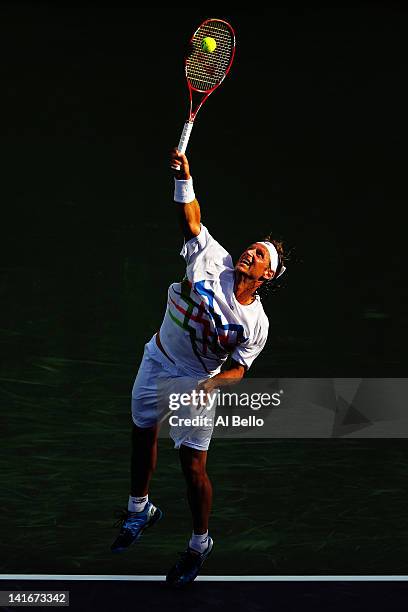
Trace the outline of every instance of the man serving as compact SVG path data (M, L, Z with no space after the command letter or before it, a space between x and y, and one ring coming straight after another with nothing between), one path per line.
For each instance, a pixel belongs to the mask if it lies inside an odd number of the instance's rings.
M166 312L160 329L146 345L143 357L132 391L132 435L131 486L127 512L123 516L120 533L110 549L115 552L123 551L138 539L146 528L150 527L162 517L162 511L153 505L148 496L149 484L157 462L157 440L160 421L163 417L159 399L159 388L181 392L203 390L208 394L223 384L239 382L266 344L269 324L258 293L277 279L284 271L282 245L270 238L252 244L243 252L234 268L231 256L210 234L201 221L200 207L195 197L188 159L175 148L170 156L175 177L174 198L185 242L181 254L186 262L186 273L183 281L169 286ZM170 434L179 450L181 466L187 485L187 496L192 515L193 531L185 552L167 574L167 582L173 585L183 585L193 581L213 547L213 541L207 532L212 500L212 486L206 471L207 453L214 425L205 420L201 427L170 427Z

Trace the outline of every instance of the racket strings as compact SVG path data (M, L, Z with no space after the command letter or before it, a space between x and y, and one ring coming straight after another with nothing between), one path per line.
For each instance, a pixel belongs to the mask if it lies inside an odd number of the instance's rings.
M203 26L197 34L193 42L195 49L193 55L189 58L188 67L189 77L198 81L202 81L208 85L213 86L223 78L229 65L233 48L231 35L229 31L223 32L218 29L214 32L212 28ZM202 39L211 34L216 41L217 47L213 53L209 53L202 50Z
M215 21L206 23L197 30L192 41L193 49L186 61L186 75L192 87L200 91L207 91L220 83L224 78L230 65L234 47L234 38L233 34L227 25L222 22ZM202 48L202 42L205 37L212 37L216 42L216 48L214 52L205 52Z

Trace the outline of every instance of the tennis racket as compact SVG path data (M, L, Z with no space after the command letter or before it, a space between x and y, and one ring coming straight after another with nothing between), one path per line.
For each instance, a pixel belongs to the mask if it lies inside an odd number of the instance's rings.
M190 106L189 116L184 126L178 146L180 153L185 153L197 113L209 96L213 92L220 86L230 70L235 54L235 32L228 22L218 19L207 19L195 31L189 45L189 49L185 59L185 73L189 92ZM211 52L205 49L205 45L209 38L216 42L215 49Z

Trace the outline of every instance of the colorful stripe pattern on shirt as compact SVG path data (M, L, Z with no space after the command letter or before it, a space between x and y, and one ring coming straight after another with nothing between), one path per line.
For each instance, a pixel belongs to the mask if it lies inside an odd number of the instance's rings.
M214 292L205 285L205 281L194 282L194 288L191 282L185 277L181 284L181 292L177 292L173 285L172 289L175 295L175 300L171 295L168 304L168 312L171 319L174 323L189 333L192 349L194 353L206 371L210 371L201 358L214 361L216 368L219 363L219 358L224 356L233 351L235 347L245 341L243 325L233 323L229 323L215 310L214 297Z

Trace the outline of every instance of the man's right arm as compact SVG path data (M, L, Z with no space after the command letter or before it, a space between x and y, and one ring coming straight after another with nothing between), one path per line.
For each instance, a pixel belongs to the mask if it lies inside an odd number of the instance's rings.
M201 230L201 221L200 208L197 200L193 197L192 201L182 202L177 202L177 207L180 225L184 238L187 241L199 234ZM176 181L188 181L192 182L188 161L186 156L180 153L177 149L173 149L171 153L171 167L173 168ZM188 187L187 193L191 190L190 183L185 182L181 185Z

